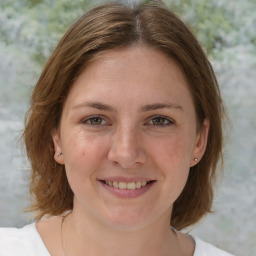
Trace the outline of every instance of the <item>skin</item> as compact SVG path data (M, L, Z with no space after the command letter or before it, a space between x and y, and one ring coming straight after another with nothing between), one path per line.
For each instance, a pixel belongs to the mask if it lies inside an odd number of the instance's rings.
M174 61L157 50L144 46L135 45L129 48L108 51L89 64L81 75L74 83L65 102L59 129L53 131L53 140L55 147L55 161L65 165L68 181L74 193L74 209L65 220L63 228L63 238L66 255L88 255L92 256L101 255L123 255L127 256L152 255L172 256L177 255L193 255L194 249L194 243L189 237L181 233L172 231L169 227L173 204L184 188L191 166L196 164L194 157L200 159L203 155L206 147L209 123L206 119L199 133L196 129L196 116L192 98L186 81L181 71ZM140 177L154 181L153 185L142 195L132 198L121 198L108 191L99 180L107 180L115 176L132 179ZM37 228L45 244L52 255L63 255L60 237L60 217L37 223ZM58 156L62 152L62 157Z

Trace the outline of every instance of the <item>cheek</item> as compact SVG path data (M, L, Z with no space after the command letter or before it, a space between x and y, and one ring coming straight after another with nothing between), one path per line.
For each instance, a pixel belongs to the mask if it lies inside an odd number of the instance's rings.
M190 157L192 152L193 144L191 139L189 139L189 136L183 133L181 134L174 134L168 137L157 141L151 147L153 151L153 154L164 164L165 164L171 168L175 166L181 165L183 166L185 165L189 167L190 161Z
M175 136L171 136L162 141L158 141L152 148L152 155L154 155L154 163L161 173L162 178L164 181L164 190L167 191L166 196L166 200L175 200L183 189L186 183L190 168L190 158L192 150L192 141L188 139L184 133L180 135L175 134Z
M91 136L81 133L76 136L70 136L66 139L64 147L65 165L67 173L70 177L73 176L77 176L78 179L84 177L92 176L96 172L103 160L107 154L108 141L100 136L91 135Z

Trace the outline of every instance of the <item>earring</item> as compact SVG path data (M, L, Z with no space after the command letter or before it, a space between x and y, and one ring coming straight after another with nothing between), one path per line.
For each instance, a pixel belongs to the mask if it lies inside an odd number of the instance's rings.
M61 157L62 158L63 153L61 151L57 156L57 157Z
M198 162L198 158L194 158L194 161L197 162Z

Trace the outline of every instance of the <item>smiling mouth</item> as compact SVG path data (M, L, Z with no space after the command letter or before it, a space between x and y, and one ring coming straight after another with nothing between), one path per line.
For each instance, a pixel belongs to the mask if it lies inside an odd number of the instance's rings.
M113 181L101 180L104 184L110 187L111 187L122 190L134 190L139 189L145 187L149 184L154 182L154 180L148 181L143 181L129 182L117 181Z

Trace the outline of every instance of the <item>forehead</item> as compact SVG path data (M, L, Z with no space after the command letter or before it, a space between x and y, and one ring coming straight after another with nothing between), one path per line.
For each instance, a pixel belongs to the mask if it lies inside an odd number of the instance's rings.
M147 77L152 77L160 79L162 73L165 73L165 76L169 74L170 77L175 74L176 78L180 80L185 80L181 82L187 83L185 78L182 72L179 67L176 63L175 60L163 52L155 48L148 46L135 44L129 47L122 47L104 51L99 53L90 61L81 75L85 74L88 75L94 73L97 77L97 71L103 75L102 71L107 71L103 73L105 74L110 71L117 74L119 73L123 75L128 72L133 71L136 75L139 71L143 74L147 74ZM92 70L93 68L93 72L89 72Z
M112 101L112 103L143 104L151 104L152 102L175 101L180 105L180 101L184 101L192 102L191 96L189 92L185 77L176 62L160 51L147 46L132 46L130 47L111 50L103 52L87 65L85 69L74 83L68 96L68 98L82 103L85 99Z

